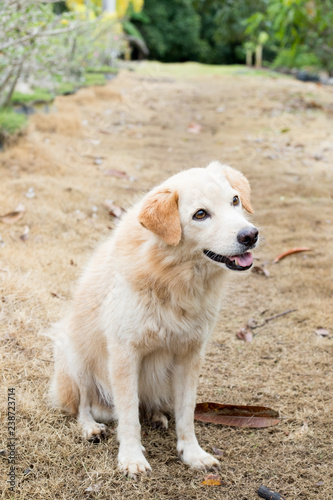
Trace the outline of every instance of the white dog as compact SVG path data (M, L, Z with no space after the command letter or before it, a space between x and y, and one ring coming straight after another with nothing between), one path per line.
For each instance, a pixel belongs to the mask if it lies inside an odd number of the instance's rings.
M219 311L224 281L228 270L241 271L249 269L254 261L249 250L257 246L258 230L246 219L243 209L252 214L249 183L242 173L214 161L206 168L195 168L179 173L152 190L127 212L110 238L97 249L79 282L71 311L66 319L57 325L55 347L55 371L51 390L54 403L69 413L77 415L85 437L89 439L98 438L106 429L104 424L117 417L118 421L119 454L118 459L119 469L130 477L150 471L150 466L144 455L140 435L139 408L150 414L152 421L166 427L168 423L165 413L172 413L175 417L177 437L177 449L183 461L191 467L202 469L218 466L219 462L199 446L194 431L194 413L197 384L206 344L214 327Z

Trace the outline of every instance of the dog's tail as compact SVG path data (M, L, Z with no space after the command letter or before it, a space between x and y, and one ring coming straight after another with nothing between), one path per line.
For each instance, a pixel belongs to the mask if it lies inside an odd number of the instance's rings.
M49 396L52 406L59 408L71 415L76 415L78 411L80 395L78 386L70 373L66 358L66 352L70 346L67 346L68 340L66 329L66 322L62 321L54 325L47 335L51 337L54 343L54 372L49 391Z
M79 403L79 391L78 387L75 382L70 376L65 369L57 364L55 366L55 372L51 384L49 394L52 405L55 407L61 408L62 410L71 415L77 415L78 411Z

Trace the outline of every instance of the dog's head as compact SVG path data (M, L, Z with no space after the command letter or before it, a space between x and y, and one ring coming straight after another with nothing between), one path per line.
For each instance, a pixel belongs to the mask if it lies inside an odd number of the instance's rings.
M245 212L253 213L250 198L250 186L248 180L238 171L228 166L222 165L218 162L213 162L204 169L191 169L180 173L172 177L146 195L140 208L139 221L144 227L154 233L168 245L176 246L180 245L192 255L200 253L203 259L210 260L213 264L233 270L241 271L249 269L252 265L253 259L250 250L257 246L258 236L258 230L246 219Z

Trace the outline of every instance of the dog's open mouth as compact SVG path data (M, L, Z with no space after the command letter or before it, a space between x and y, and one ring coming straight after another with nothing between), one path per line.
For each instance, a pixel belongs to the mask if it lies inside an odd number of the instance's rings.
M208 250L204 250L205 255L211 259L215 261L220 263L224 263L229 269L237 271L244 271L250 269L253 263L253 257L250 252L246 252L242 254L234 256L228 256L228 257L220 255Z

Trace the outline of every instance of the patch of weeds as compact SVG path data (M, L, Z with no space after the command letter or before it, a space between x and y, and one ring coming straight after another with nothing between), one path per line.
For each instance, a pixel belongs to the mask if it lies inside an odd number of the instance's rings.
M77 90L77 86L74 84L70 82L61 82L57 85L56 89L56 93L59 94L69 94L73 93Z
M114 67L105 65L104 66L92 67L87 67L86 70L87 73L109 73L116 74L118 73L118 69Z
M16 134L24 129L27 123L27 118L24 114L19 114L10 109L6 108L2 108L0 111L0 137Z
M151 74L152 68L157 76L158 74L160 78L166 77L185 78L203 76L210 76L214 75L219 76L235 76L240 77L257 76L277 78L290 78L290 75L281 74L265 68L260 69L250 68L244 65L215 65L203 64L195 62L177 63L162 63L154 61L145 61L144 63L138 64L134 62L130 63L128 66L134 68L137 73L142 74Z
M41 102L46 103L50 102L54 99L54 95L50 92L44 89L39 88L35 88L33 92L28 94L19 92L14 92L10 101L14 104L32 104L37 102Z
M84 78L83 85L84 86L104 85L107 83L106 79L104 75L105 74L95 73L87 73Z

